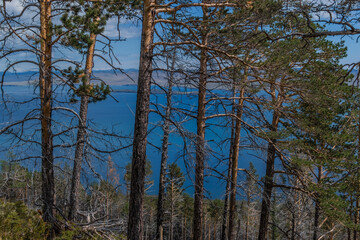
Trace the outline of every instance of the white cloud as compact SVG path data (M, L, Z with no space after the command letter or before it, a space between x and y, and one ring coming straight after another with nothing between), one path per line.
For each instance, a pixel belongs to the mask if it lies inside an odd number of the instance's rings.
M15 13L13 14L17 14L20 13L23 9L24 8L22 2L19 0L13 0L10 2L6 1L5 4L7 13L10 14Z
M119 30L120 32L120 37L124 39L124 38L127 39L140 37L141 33L141 29L140 27L128 22L129 21L120 22L119 26L117 26L118 24L118 20L114 18L113 18L108 21L108 22L105 28L105 30L104 35L105 35L111 38L115 38L119 36Z

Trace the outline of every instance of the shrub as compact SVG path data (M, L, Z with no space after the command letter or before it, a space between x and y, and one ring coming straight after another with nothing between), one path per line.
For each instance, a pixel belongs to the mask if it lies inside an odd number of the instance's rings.
M7 203L0 203L0 224L1 228L0 235L0 239L17 240L46 239L49 226L43 221L41 216L38 212L33 210L29 210L22 202L9 202Z

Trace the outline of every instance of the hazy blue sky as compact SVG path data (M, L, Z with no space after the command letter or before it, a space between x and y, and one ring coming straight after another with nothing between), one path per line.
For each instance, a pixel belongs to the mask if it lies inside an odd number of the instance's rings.
M346 42L346 46L348 47L348 57L343 60L343 63L349 63L360 62L360 47L359 49L360 43L356 41L357 37L358 36L354 36L350 37L348 36L343 38Z
M128 37L126 41L119 42L114 47L122 64L122 68L138 68L139 57L140 45L140 27L136 27L132 26L131 31L134 31L134 36ZM342 63L347 64L356 62L360 62L360 43L356 41L358 36L348 36L340 37L328 37L328 39L336 42L344 40L346 45L348 49L348 56L342 60ZM99 63L94 67L97 69L102 69L107 68L103 64Z
M140 41L140 31L141 33L140 23L133 23L128 21L124 21L119 25L121 37L125 39L125 41L117 42L113 45L115 54L121 63L120 67L124 69L133 68L137 69L139 63ZM356 40L358 36L348 36L341 38L345 41L348 48L348 57L341 62L345 63L360 62L360 51L358 48L359 45ZM110 38L114 38L118 36L117 25L117 19L113 19L109 21L104 34ZM60 49L53 55L60 58L62 54L66 58L70 57L79 61L82 57L75 51ZM22 10L22 6L19 0L14 0L11 2L7 3L7 11L10 12L18 13ZM94 69L99 70L109 69L111 68L98 58L95 62ZM16 68L21 71L37 70L36 66L32 66L24 64ZM16 59L23 59L32 57L24 53L20 53L13 57ZM7 63L4 61L0 61L0 72L4 70ZM18 47L21 45L19 41L15 40L9 44ZM329 39L336 41L340 41L341 37L329 37Z

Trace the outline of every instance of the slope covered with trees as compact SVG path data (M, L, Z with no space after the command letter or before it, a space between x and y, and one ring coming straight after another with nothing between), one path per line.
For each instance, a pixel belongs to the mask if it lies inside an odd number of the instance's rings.
M165 1L151 0L74 0L70 1L44 0L32 1L14 0L2 2L0 6L1 119L0 140L4 143L0 169L0 223L6 228L0 237L12 239L159 239L222 239L259 239L344 239L355 240L359 238L360 225L360 184L359 179L360 133L359 96L357 63L342 64L347 55L346 41L332 41L333 36L359 36L359 2L344 0L337 1L257 0L242 1L186 0ZM117 54L124 39L119 28L117 37L107 35L105 28L114 23L139 23L141 29L138 72L136 86L132 133L123 132L115 126L103 128L101 122L110 120L100 115L100 125L92 124L89 105L99 102L108 103L116 92L106 79L98 79L93 71L101 60L115 72L131 77L121 66ZM32 66L31 87L31 93L18 100L9 94L6 82L24 66ZM22 233L19 227L25 220L30 232ZM158 151L159 159L153 159L152 150ZM17 11L12 10L15 3L20 6ZM217 196L212 192L215 188L222 196ZM123 119L111 119L118 124Z

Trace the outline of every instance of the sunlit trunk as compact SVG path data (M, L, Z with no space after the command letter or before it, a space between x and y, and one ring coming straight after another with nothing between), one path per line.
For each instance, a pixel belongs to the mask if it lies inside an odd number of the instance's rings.
M42 191L43 213L43 217L44 221L53 223L57 222L54 215L54 206L55 202L54 197L55 192L54 175L53 162L54 164L53 149L53 139L51 126L52 114L52 69L51 71L52 63L52 44L51 21L51 0L44 0L40 2L41 43L40 72L39 80L41 104L41 135L42 157L42 167L41 171L42 181Z
M80 104L79 121L79 126L77 136L77 140L76 144L73 171L71 182L70 198L69 205L69 211L68 216L69 220L75 220L76 214L79 209L79 194L80 180L81 168L84 151L84 147L86 139L86 127L89 99L89 97L86 93L81 96ZM85 72L85 79L83 83L85 87L90 85L90 79L93 67L93 63L94 53L96 42L96 34L90 33L90 39L91 43L88 48L86 61Z

